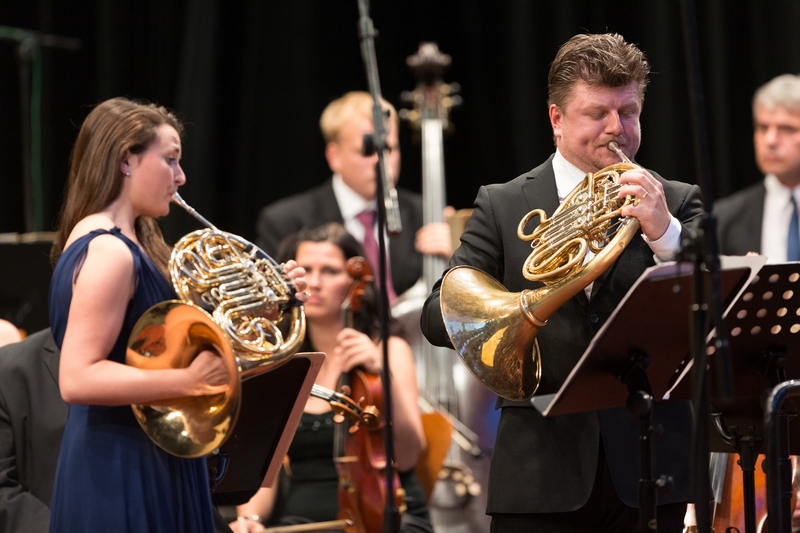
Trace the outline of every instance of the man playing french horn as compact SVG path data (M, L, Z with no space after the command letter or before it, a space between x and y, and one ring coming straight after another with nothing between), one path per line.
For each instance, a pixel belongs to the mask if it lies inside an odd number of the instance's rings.
M570 194L588 175L635 156L640 144L640 115L650 67L642 51L616 34L576 35L561 47L549 71L549 113L557 152L541 165L509 182L481 187L475 202L475 209L449 266L469 265L495 277L511 293L543 287L532 275L528 256L540 240L523 239L554 213L563 201L575 202L586 196ZM639 474L638 447L638 421L625 407L544 418L527 399L534 391L528 389L518 396L501 394L498 405L502 410L491 467L487 511L492 517L492 532L544 531L551 532L629 532L638 531L637 486ZM559 306L542 313L534 306L528 319L538 328L537 339L541 374L536 385L538 394L556 392L593 338L642 271L660 261L675 259L683 232L703 213L698 186L669 181L637 165L625 165L611 191L621 208L618 214L640 224L625 247L612 256L603 272L592 272L576 290L573 285ZM671 491L658 495L658 532L680 532L689 492L689 473L691 410L687 403L657 403L654 418L665 430L654 442L654 477L667 473L675 480ZM449 285L438 282L427 300L422 318L422 330L433 345L451 346L440 306L447 303ZM606 253L581 245L578 254L587 254L577 267L590 271L592 258ZM486 295L479 291L464 297L479 301ZM542 210L524 224L519 223L533 210Z

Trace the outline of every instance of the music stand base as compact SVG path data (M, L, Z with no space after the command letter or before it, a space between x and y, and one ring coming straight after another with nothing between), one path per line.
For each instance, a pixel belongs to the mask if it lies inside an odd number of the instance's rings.
M654 401L645 370L649 363L647 356L641 352L634 352L631 356L629 370L622 376L622 380L628 387L629 393L626 405L629 411L640 420L640 464L641 470L638 490L639 516L639 531L643 533L656 531L657 527L656 504L656 492L657 482L653 480L652 453L652 445L653 429L652 420Z

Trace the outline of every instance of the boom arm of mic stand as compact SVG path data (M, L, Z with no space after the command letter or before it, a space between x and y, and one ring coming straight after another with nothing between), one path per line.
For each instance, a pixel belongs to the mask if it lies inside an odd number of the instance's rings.
M368 13L368 0L358 0L360 18L358 24L359 35L368 84L373 101L373 146L378 152L378 163L376 171L379 176L376 183L378 192L384 199L384 204L378 208L379 279L381 288L387 287L386 249L384 231L384 221L391 225L387 227L388 232L396 234L401 230L397 195L389 175L385 161L386 138L374 42L375 31ZM389 303L387 291L381 290L381 333L383 353L383 369L382 380L384 391L384 441L386 461L385 472L386 494L383 528L383 533L394 533L399 530L400 520L400 513L392 490L395 472L393 463L394 457L393 426L393 400L391 392L391 375L389 368L388 342L389 338Z
M393 180L385 158L386 140L386 130L384 124L384 112L381 106L381 94L374 43L376 32L373 24L368 14L368 0L358 0L360 16L358 26L362 55L365 65L370 94L373 98L373 119L374 129L372 147L378 154L378 166L383 192L383 201L386 213L386 228L390 235L398 235L402 230L397 192L394 186Z
M718 371L718 387L723 397L731 397L733 390L726 330L722 315L719 270L719 253L716 236L716 226L712 209L714 198L705 115L705 101L702 88L695 4L694 0L682 0L682 17L690 101L692 112L693 137L695 148L695 165L704 200L705 214L701 235L704 231L704 242L696 243L695 256L695 294L696 304L693 309L693 332L692 353L695 362L693 377L695 415L693 433L693 445L695 452L693 459L693 491L696 502L710 501L708 497L710 488L708 419L709 415L709 386L705 362L706 307L710 305L719 342L715 360ZM711 530L710 509L704 505L696 507L698 529L704 533ZM703 262L710 273L710 302L705 302L702 266Z

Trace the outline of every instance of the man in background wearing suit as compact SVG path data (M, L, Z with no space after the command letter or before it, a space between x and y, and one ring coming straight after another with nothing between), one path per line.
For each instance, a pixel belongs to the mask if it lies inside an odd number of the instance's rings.
M765 177L757 183L715 202L714 209L717 220L719 252L726 255L743 255L752 252L767 256L767 263L780 263L788 261L800 261L800 235L798 231L797 204L800 200L800 75L785 74L776 77L760 87L754 94L752 105L754 128L753 136L756 164ZM793 530L797 531L800 526L800 507L796 507L792 519Z
M48 329L37 332L16 343L0 348L0 531L35 533L48 531L50 513L49 506L60 443L69 408L61 398L58 386L59 353Z
M773 79L758 89L753 97L754 145L757 165L765 177L758 183L716 202L713 208L718 220L719 251L727 255L744 255L749 252L754 252L767 256L769 264L790 261L800 261L800 236L798 232L797 204L800 200L800 76L785 74Z
M368 92L352 91L330 103L321 114L320 125L326 143L325 156L334 175L321 185L309 190L278 201L262 209L256 226L257 236L256 244L271 256L277 255L279 245L284 238L307 226L315 226L330 222L340 222L364 246L369 233L377 240L374 218L362 215L376 211L376 172L377 154L363 156L364 136L374 132L372 119L373 99ZM445 223L431 224L423 227L421 195L397 187L403 232L387 240L392 289L388 293L399 295L415 284L422 274L422 254L436 254L449 258L452 252L449 229ZM384 99L381 106L390 113L387 125L388 166L396 183L400 170L400 153L398 141L399 120L395 108ZM377 266L373 264L373 270L377 275Z
M471 265L497 278L511 293L543 286L522 277L523 265L532 247L517 237L518 222L531 210L540 209L550 216L587 174L621 161L607 146L611 140L632 160L641 144L640 117L649 68L643 52L617 34L577 35L561 46L548 74L549 116L556 143L556 153L535 169L511 181L480 188L474 210L449 265ZM555 533L638 531L639 420L624 407L544 417L527 401L499 400L502 409L491 463L487 511L492 517L491 532L545 531ZM637 218L642 226L617 259L601 276L551 314L536 336L540 350L542 377L537 394L555 393L628 290L647 267L676 257L681 237L702 213L699 187L664 179L642 167L622 173L618 195L636 197L620 214ZM653 422L665 431L653 440L653 476L671 475L675 485L667 494L658 494L658 532L681 532L683 519L689 497L691 414L689 402L657 402ZM439 280L423 308L422 330L431 343L443 346L450 344L441 315ZM540 216L526 226L526 234L534 230Z

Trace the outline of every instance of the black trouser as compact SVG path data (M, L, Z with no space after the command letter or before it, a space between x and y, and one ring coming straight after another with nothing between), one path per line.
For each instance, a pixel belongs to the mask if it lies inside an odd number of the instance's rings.
M639 509L628 506L620 500L614 487L603 449L601 444L595 481L588 502L581 508L572 512L524 514L492 514L491 533L534 533L538 532L555 533L638 533ZM687 503L677 503L657 506L658 533L682 533Z

